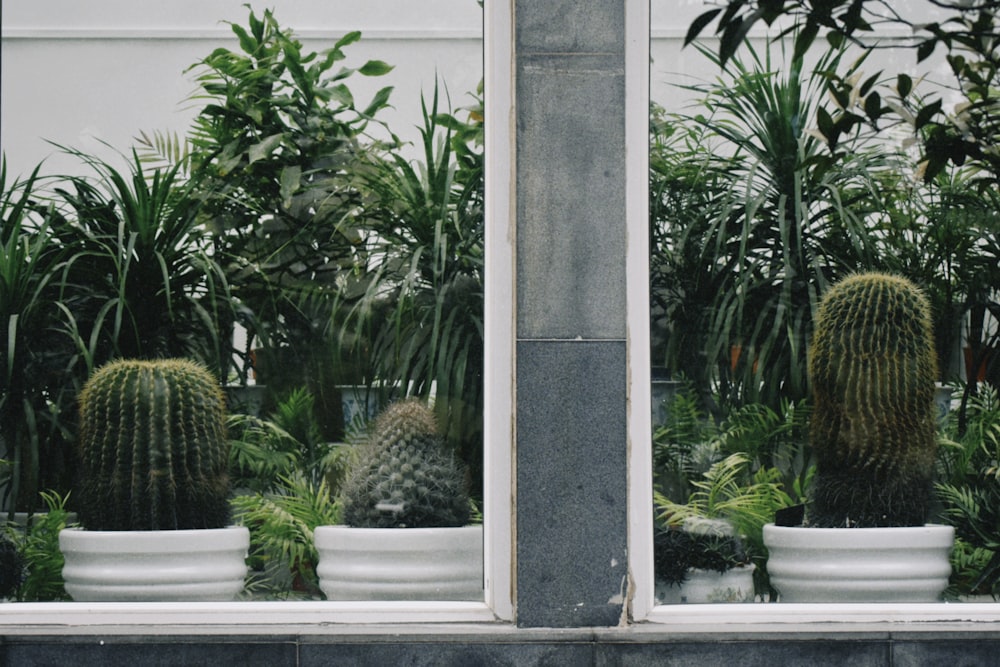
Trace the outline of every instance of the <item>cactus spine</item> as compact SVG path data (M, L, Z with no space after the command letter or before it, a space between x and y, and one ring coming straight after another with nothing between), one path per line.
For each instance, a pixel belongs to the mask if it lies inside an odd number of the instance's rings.
M868 273L851 276L828 290L818 309L809 362L809 371L815 402L811 426L811 442L818 466L808 516L810 525L821 527L854 526L861 527L923 525L928 518L932 475L937 444L934 399L936 360L929 305L923 293L909 280L887 274Z
M343 522L350 526L379 528L400 527L452 527L465 525L469 521L470 509L464 473L461 467L444 448L432 411L418 400L406 400L389 405L375 420L367 443L357 464L348 476L341 494Z
M80 442L83 471L80 514L83 525L93 530L158 530L224 527L228 522L228 447L225 429L225 400L220 386L208 369L185 359L163 360L118 360L101 367L90 378L79 395L80 423Z

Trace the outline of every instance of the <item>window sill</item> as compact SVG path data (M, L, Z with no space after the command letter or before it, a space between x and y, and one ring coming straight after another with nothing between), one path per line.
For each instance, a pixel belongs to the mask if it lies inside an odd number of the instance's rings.
M916 603L786 604L714 604L657 606L643 619L645 628L657 627L683 633L819 633L826 634L847 632L851 633L927 632L961 631L995 629L1000 621L1000 603L986 602L982 603Z
M498 619L487 604L479 602L340 602L307 601L277 602L191 602L9 603L0 605L0 635L112 634L177 635L309 634L334 632L337 626L393 625L408 624L468 624L497 623Z

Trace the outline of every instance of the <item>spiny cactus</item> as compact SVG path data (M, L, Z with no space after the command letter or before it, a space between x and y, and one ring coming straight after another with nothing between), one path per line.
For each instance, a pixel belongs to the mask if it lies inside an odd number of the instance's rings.
M470 510L464 472L443 446L432 411L418 400L407 400L389 405L375 420L368 441L357 464L349 475L341 494L342 518L347 525L358 527L451 527L464 525L469 522Z
M117 360L102 367L93 374L80 393L80 443L83 468L80 515L82 524L93 530L157 530L224 527L228 522L228 447L225 429L225 399L218 382L206 368L185 359L161 360Z
M920 289L906 279L878 272L853 275L828 290L818 310L809 363L814 402L810 439L818 466L808 516L809 524L821 527L922 525L928 519L932 476L937 444L934 400L936 361L929 304Z

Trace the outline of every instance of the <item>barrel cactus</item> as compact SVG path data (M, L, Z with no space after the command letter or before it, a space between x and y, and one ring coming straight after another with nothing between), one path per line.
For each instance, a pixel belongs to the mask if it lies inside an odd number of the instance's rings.
M818 309L808 365L815 405L809 434L817 465L808 517L810 525L821 527L923 526L928 517L937 440L934 401L936 362L929 303L919 288L901 277L878 273L862 273L847 278L828 290Z
M217 379L202 366L186 359L160 360L116 360L100 368L89 379L79 396L81 461L82 465L80 519L91 530L159 530L225 527L229 518L228 446L225 427L225 399Z
M432 411L424 403L411 399L391 404L376 418L357 463L349 474L341 493L342 520L349 526L376 528L405 527L452 527L466 525L470 516L470 504L464 470L445 449Z

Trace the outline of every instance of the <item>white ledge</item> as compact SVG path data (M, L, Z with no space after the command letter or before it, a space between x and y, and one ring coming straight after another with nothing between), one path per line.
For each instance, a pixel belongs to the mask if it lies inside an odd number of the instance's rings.
M994 630L1000 622L1000 603L854 603L850 604L794 603L675 605L654 607L643 621L681 632L767 632L771 633L832 632L870 632L984 630L989 623Z
M253 634L291 631L296 634L331 633L337 625L496 623L496 616L484 602L369 602L277 601L272 602L210 602L188 603L179 602L27 603L8 603L0 605L0 634L40 634L51 635L92 633L169 635L174 634Z

